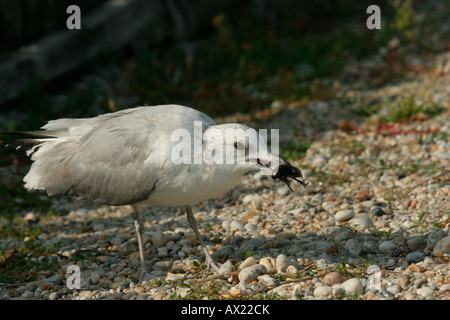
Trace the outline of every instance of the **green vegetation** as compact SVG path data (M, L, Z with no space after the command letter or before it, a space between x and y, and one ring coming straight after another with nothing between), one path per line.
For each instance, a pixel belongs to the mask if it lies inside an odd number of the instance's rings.
M311 143L309 142L299 142L297 143L293 141L288 141L284 147L283 148L284 151L283 156L287 159L289 160L302 158L306 156L306 152L311 145Z
M46 248L36 239L43 229L40 226L26 223L23 218L17 217L16 212L23 210L37 210L41 212L49 212L48 216L52 214L49 210L51 202L48 197L29 193L22 185L22 181L16 181L9 184L0 184L0 237L1 241L11 240L12 245L8 249L0 250L0 282L9 283L15 282L30 281L36 278L39 272L45 270L51 270L55 268L56 264L55 260L49 260L48 257L53 253L55 248Z
M347 277L354 278L362 278L367 277L367 270L370 265L372 265L372 261L359 258L358 264L355 266L351 266L347 264L345 257L342 257L342 262L336 265L337 270L336 271L342 275Z
M381 102L370 101L372 102L365 101L360 97L356 97L353 102L353 107L349 109L350 113L360 116L376 116L378 122L385 123L390 123L407 122L413 120L433 117L440 114L445 111L445 107L440 104L430 101L426 101L419 103L414 95L409 95L411 96L404 97L394 102L392 102L387 99ZM349 101L343 101L343 103L352 103Z
M413 231L414 231L419 234L424 234L430 231L433 227L437 228L444 229L446 225L450 222L450 213L447 213L446 216L441 216L440 221L431 221L427 220L427 212L422 212L419 217L418 219L413 220L414 224L408 228Z
M418 103L413 95L400 100L396 103L387 103L386 108L386 113L380 116L380 122L405 122L413 119L421 114L427 117L432 117L441 113L446 109L441 105L433 102L427 101L422 103Z
M332 170L325 169L323 170L317 170L313 168L310 168L311 172L311 176L317 177L318 180L322 182L331 186L332 185L340 185L345 183L349 181L351 177L347 174L342 175L334 173Z
M14 245L6 250L0 249L0 283L15 283L19 282L32 281L38 278L40 273L44 271L56 272L59 267L57 260L50 258L61 244L57 244L52 248L44 247L37 238L41 231L40 227L33 228L23 225L15 226L2 227L0 230L0 237L3 239L9 238L14 240Z

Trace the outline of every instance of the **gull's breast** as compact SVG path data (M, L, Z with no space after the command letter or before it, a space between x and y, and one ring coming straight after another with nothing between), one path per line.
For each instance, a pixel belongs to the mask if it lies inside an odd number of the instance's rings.
M187 205L191 203L213 198L218 196L230 190L238 184L243 174L239 172L228 171L230 168L224 167L220 167L221 165L210 166L206 165L182 165L175 168L178 170L169 170L165 175L172 177L168 180L163 178L157 184L155 189L144 203L159 206L168 206L170 207Z

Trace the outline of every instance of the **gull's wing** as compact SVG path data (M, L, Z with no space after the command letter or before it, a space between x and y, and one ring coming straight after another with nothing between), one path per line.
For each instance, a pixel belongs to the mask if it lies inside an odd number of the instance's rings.
M29 172L24 179L27 189L45 189L49 195L73 195L111 205L121 205L134 203L146 200L157 187L158 179L163 174L162 169L171 166L171 135L173 130L181 128L192 130L194 121L202 121L204 129L214 124L213 120L204 114L191 108L173 105L151 107L139 107L86 119L61 119L48 122L41 132L52 137L35 139L37 143L29 153L33 162Z

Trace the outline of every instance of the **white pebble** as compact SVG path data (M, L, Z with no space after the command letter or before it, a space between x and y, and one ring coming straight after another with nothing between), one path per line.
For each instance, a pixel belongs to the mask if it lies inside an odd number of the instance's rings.
M278 273L285 273L287 268L290 264L290 260L289 259L286 255L282 254L276 258L276 268Z
M266 267L260 264L256 264L241 270L241 271L238 276L240 282L245 283L247 283L257 279L258 276L268 273Z
M433 291L431 288L424 286L422 287L418 289L417 289L416 293L421 296L423 297L427 297L432 295Z
M356 294L360 295L363 294L364 289L362 284L360 280L356 278L353 278L349 279L340 285L344 288L345 292L345 294L350 295Z
M314 290L314 296L317 297L326 297L332 295L333 291L332 287L329 286L324 284L325 285L321 285Z
M355 216L357 217L353 217L349 222L350 225L359 228L363 229L367 228L372 225L372 222L370 218L366 216Z
M336 221L341 222L346 221L352 218L355 214L353 210L343 210L338 212L337 212L335 216Z
M257 260L252 256L245 260L239 265L238 269L241 270L248 267L256 264L257 262Z
M276 261L274 258L270 257L264 257L260 259L259 263L265 266L266 268L268 273L275 272L276 270Z
M437 256L442 256L445 254L450 254L450 235L439 240L434 247L433 252L434 255Z

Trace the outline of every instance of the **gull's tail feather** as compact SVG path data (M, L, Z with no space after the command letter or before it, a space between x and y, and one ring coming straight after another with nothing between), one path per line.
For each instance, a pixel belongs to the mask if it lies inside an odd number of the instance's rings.
M48 179L54 170L55 166L62 158L66 154L60 150L73 146L60 142L66 139L60 137L62 132L56 131L17 131L15 132L5 132L0 134L10 136L13 138L1 142L0 146L16 154L22 159L29 159L34 162L28 173L24 178L25 186L28 189L35 189L48 190ZM42 159L45 161L37 161Z
M33 154L37 151L44 141L52 138L56 138L55 132L41 131L15 131L13 132L0 132L0 135L12 136L12 139L7 139L7 141L0 141L0 147L4 148L17 154L22 157L25 156L31 160Z

